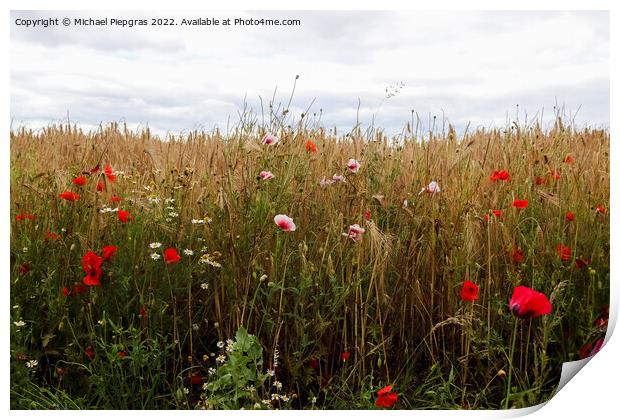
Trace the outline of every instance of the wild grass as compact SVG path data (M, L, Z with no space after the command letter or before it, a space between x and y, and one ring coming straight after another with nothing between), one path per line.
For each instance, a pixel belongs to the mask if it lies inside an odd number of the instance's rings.
M547 130L535 124L469 132L459 138L451 127L442 135L428 133L423 138L410 127L398 142L377 131L354 130L345 136L300 124L263 126L247 119L227 134L194 131L162 141L147 130L133 131L114 123L86 133L72 125L55 125L36 131L22 129L11 132L11 320L27 323L11 327L11 399L13 408L372 408L378 388L392 383L400 396L395 408L484 408L521 407L544 402L555 390L562 362L576 359L580 347L602 332L592 324L609 300L609 218L596 209L609 204L609 133L603 130L565 126L560 118ZM517 322L509 402L506 391L514 319L507 304L515 286L522 284L550 295L554 311L548 316ZM83 281L82 256L88 251L99 253L104 245L117 245L117 255L103 265L102 286L87 288L86 294L65 296L63 290ZM481 286L476 302L463 302L458 293L465 278ZM149 256L171 246L181 254L180 263L168 265ZM284 233L273 222L276 213L292 216L298 230ZM109 164L118 174L114 183L89 169ZM367 229L358 243L342 235L354 223ZM121 223L114 212L99 212L106 207L128 210L135 219ZM558 243L572 247L570 261L562 261L555 252ZM320 179L342 173L347 181L322 187ZM493 170L508 169L511 181L490 181ZM274 147L259 144L267 131L281 138ZM65 189L82 195L74 204L57 197ZM439 183L441 193L419 193L431 180ZM350 157L362 163L356 175L344 167ZM72 186L72 180L85 171L89 182L83 187ZM516 264L510 255L516 246L524 251L524 261ZM521 211L511 206L514 199L529 199L529 206ZM276 178L265 181L256 179L261 170L271 171ZM591 260L588 268L576 268L575 258ZM22 211L36 216L35 220L15 220ZM234 338L234 351L216 344ZM502 217L484 218L493 209L503 210ZM305 150L309 138L317 147L316 154ZM45 239L47 231L59 234L58 240ZM104 193L95 189L99 179L106 184ZM26 360L38 360L36 368L25 367ZM112 195L123 197L119 204L109 203ZM95 351L92 360L85 355L88 345ZM571 223L564 218L568 210L576 215ZM153 241L162 243L160 250L148 248ZM345 363L341 353L351 352Z

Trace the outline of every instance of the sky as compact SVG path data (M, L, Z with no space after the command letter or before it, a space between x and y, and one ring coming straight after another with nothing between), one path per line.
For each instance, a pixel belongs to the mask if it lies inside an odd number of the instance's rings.
M37 128L69 119L87 129L114 121L126 122L131 128L147 126L160 136L196 129L225 131L236 122L244 103L260 118L272 97L286 107L296 82L289 115L296 120L309 107L309 115L320 115L320 125L346 133L359 122L364 128L373 123L390 135L397 135L412 117L412 109L420 116L420 130L427 130L432 116L437 116L436 130L449 123L461 134L466 127L504 127L507 120L542 118L545 125L552 119L556 103L579 126L609 127L609 12L499 12L454 11L442 12L305 12L301 11L221 12L190 11L178 12L75 12L15 11L11 13L10 76L12 128L27 126ZM50 17L128 19L174 18L176 26L71 26L27 27L17 24L19 19L41 19ZM182 18L300 19L300 26L181 26Z

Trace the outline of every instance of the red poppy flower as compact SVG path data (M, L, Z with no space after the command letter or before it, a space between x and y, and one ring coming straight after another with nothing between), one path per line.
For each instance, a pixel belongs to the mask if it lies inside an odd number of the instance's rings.
M66 191L60 194L59 193L59 197L64 199L68 201L72 201L72 202L77 200L81 197L79 195L73 192L69 191Z
M570 211L569 210L566 214L566 220L570 222L574 221L575 217L574 213Z
M103 259L106 261L110 261L112 257L116 254L117 250L117 247L113 245L103 246L102 253Z
M572 155L571 154L567 154L564 160L564 161L566 164L571 165L574 163L574 159Z
M587 343L581 347L578 353L581 360L582 359L596 355L602 347L604 342L604 338L601 338L592 343Z
M537 176L535 179L536 186L537 185L541 185L545 184L545 179L543 177Z
M602 315L599 317L594 321L594 325L598 328L602 329L606 328L608 324L608 320L609 316L608 313L603 315Z
M503 213L501 210L491 210L491 214L490 214L485 214L484 216L486 220L490 220L490 215L492 214L494 216L497 218L501 217Z
M367 210L368 211L365 211L363 215L366 220L370 221L371 219L371 212Z
M31 268L29 264L28 263L24 263L20 265L19 270L20 275L24 275L28 274L31 270Z
M65 286L64 288L63 286L63 294L66 298L67 297L71 294L71 292L69 288Z
M117 203L121 201L122 199L121 197L117 196L113 196L109 198L112 203Z
M180 262L181 258L177 251L173 248L169 248L164 251L164 259L166 264L170 264Z
M83 280L85 285L92 286L100 286L100 278L102 274L101 266L102 262L102 258L91 251L89 251L84 255L82 263L84 271L87 273Z
M311 141L313 140L307 140L305 148L307 152L309 152L316 153L317 149L315 144Z
M116 175L114 174L112 169L110 165L107 165L104 169L104 171L103 171L106 177L110 182L114 182L116 178Z
M118 213L118 218L121 222L125 223L132 219L134 219L133 218L129 212L124 210L119 210Z
M104 181L98 181L97 186L96 188L98 192L102 192L105 191L105 186L103 182Z
M124 351L119 351L118 354L119 358L124 359L127 355L128 354Z
M309 361L310 367L315 370L318 370L320 366L319 360L316 358L311 358Z
M75 283L72 289L72 292L76 295L78 295L86 293L86 288L83 284Z
M479 289L478 285L468 280L465 280L462 287L460 294L462 300L467 301L474 301L478 299L478 295Z
M584 359L588 357L589 357L591 351L593 347L593 343L590 342L585 344L579 349L578 354L580 359Z
M509 179L509 174L507 170L504 169L500 171L494 170L490 178L492 180L491 181L495 182L499 180L506 181L510 180Z
M347 351L343 351L341 355L341 359L343 362L347 362L349 360L350 356L350 352Z
M94 348L90 345L89 345L86 349L85 353L89 360L92 360L95 356Z
M45 240L48 241L51 239L51 240L56 241L59 237L59 235L57 233L48 231L45 236Z
M575 265L577 269L582 269L588 266L591 262L589 259L588 259L579 258L575 259Z
M87 179L86 177L82 175L83 176L79 176L73 179L73 184L81 187L82 186L86 185L87 181Z
M98 163L95 167L91 168L89 172L92 174L98 172L100 169L100 167Z
M375 406L381 408L389 408L393 407L398 400L398 396L396 392L391 392L393 387L390 385L380 389L377 393L377 399L375 402Z
M606 213L606 209L605 208L602 204L598 204L596 210L599 213L604 214Z
M193 374L190 379L192 385L201 385L203 381L202 378L203 377L199 374Z
M148 313L144 305L141 305L139 312L139 317L142 319L144 319L148 317Z
M601 311L601 315L595 320L594 324L599 328L603 328L607 327L609 316L609 306L607 305L603 307Z
M570 260L572 253L572 252L571 248L562 244L558 244L556 248L556 252L561 259L561 260L565 262Z
M552 309L552 304L543 293L534 290L525 286L517 286L514 290L509 305L511 312L516 316L523 319L527 319L534 318L551 313Z
M560 171L555 170L551 171L551 175L554 180L558 180L562 177L561 176L559 172Z
M23 211L20 214L16 215L16 220L20 221L27 220L32 220L36 219L36 216L34 214L30 214Z
M521 264L524 260L524 254L520 247L514 247L512 252L511 255L514 263L519 264Z
M524 209L528 207L528 200L520 199L515 199L513 202L513 207L520 209Z

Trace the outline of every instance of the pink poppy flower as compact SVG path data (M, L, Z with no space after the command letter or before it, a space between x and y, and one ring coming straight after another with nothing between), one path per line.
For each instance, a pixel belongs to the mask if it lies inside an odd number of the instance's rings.
M331 179L328 179L325 177L324 176L320 182L320 185L323 187L329 186L330 185L334 183L335 182Z
M341 175L334 174L332 178L332 181L335 183L342 182L346 182L345 176Z
M347 162L347 167L351 173L356 173L359 171L361 164L356 160L352 158Z
M279 140L280 139L276 136L271 134L267 134L262 138L261 143L264 145L275 145Z
M355 225L350 225L348 229L348 233L343 233L342 235L347 237L351 239L355 242L361 241L363 233L365 233L365 229L361 227L357 224L353 224Z
M275 224L285 231L289 232L290 231L294 231L296 230L296 226L294 222L293 223L293 219L286 215L281 214L274 216L274 220Z
M425 192L430 194L434 194L442 191L441 190L441 189L436 181L432 181L426 187L421 190L419 194L421 194Z
M320 182L320 185L323 187L325 187L334 183L334 181L325 177L323 177Z
M260 179L263 180L269 180L274 178L274 174L268 171L261 171L259 175Z

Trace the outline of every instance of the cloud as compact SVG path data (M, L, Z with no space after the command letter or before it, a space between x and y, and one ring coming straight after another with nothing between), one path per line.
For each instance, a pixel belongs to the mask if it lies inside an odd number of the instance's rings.
M399 134L415 109L427 127L430 115L444 116L461 130L470 125L503 125L507 115L515 114L517 108L531 116L544 109L549 118L556 100L572 113L578 110L576 124L609 125L609 16L607 12L300 12L296 11L148 13L144 12L43 12L13 11L10 19L60 17L174 18L177 23L184 18L213 17L217 18L300 19L301 26L271 26L77 27L24 28L13 24L11 28L11 110L14 121L35 126L66 118L67 111L73 120L87 127L115 120L125 120L131 125L148 125L161 134L197 128L226 127L245 102L256 113L264 112L276 89L275 102L287 105L296 75L300 75L291 105L291 115L298 118L312 102L311 115L320 114L322 123L346 133L359 120L367 127L372 121L390 134ZM400 80L405 85L395 97L385 98L385 87Z

